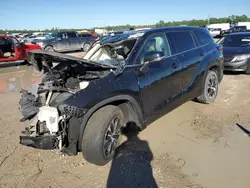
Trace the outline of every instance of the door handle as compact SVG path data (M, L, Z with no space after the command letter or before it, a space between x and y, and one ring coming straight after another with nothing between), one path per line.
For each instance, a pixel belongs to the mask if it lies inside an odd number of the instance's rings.
M204 56L205 54L206 53L202 52L201 51L200 56Z
M171 68L175 69L179 67L180 65L177 63L173 63L171 66Z

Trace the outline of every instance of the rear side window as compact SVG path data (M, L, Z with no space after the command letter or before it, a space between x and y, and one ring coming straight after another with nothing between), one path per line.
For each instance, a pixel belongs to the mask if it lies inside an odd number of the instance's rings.
M68 32L70 33L67 33L68 38L77 38L77 34L73 32Z
M169 39L169 43L171 47L175 53L180 53L195 48L195 44L190 32L188 31L182 31L178 32L170 32L166 34Z
M80 37L91 37L93 35L89 34L81 34Z
M195 31L195 35L200 45L205 45L212 41L212 39L210 35L204 32L199 31Z

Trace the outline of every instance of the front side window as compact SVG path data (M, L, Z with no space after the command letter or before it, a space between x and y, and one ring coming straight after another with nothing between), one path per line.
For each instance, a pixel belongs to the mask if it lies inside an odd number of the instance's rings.
M195 48L195 44L190 32L188 31L180 31L176 32L170 32L166 34L169 39L170 37L169 43L171 47L175 49L175 53L180 53Z
M216 28L212 29L212 31L221 31L221 29L219 28Z
M148 38L144 46L143 47L142 51L140 53L139 58L137 61L138 64L144 64L145 62L146 57L150 55L151 54L157 54L155 53L161 54L162 57L167 57L171 55L170 51L166 37L162 34L158 35L155 35Z

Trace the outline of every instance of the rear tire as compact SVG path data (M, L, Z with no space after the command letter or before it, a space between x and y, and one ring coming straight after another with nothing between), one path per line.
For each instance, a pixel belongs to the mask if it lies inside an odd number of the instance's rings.
M121 141L121 129L123 125L123 115L122 111L118 106L108 105L101 108L94 113L90 118L87 124L83 134L82 145L82 149L83 155L87 161L96 165L104 165L108 163L113 157L115 150L119 145Z
M218 93L218 87L219 83L218 76L215 71L209 70L211 71L208 71L205 81L205 85L204 87L203 94L197 98L198 101L205 104L209 104L215 101L216 98Z
M46 46L44 49L44 50L54 52L55 51L53 47L51 46Z
M250 75L250 62L247 66L245 73L245 74Z
M89 51L89 50L91 46L89 43L85 43L83 46L83 51L85 52Z

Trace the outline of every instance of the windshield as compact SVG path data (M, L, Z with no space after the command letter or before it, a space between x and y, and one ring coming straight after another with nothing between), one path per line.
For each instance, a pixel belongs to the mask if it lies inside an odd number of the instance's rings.
M133 38L135 39L130 39L122 42L118 42L113 44L107 44L101 45L99 42L93 45L91 49L86 54L83 58L89 61L95 62L101 64L113 65L115 66L119 64L121 62L126 60L130 53L137 39Z
M16 44L21 43L14 37L12 37L12 40L14 44Z
M227 36L220 41L219 44L223 45L225 47L250 47L250 35L229 35Z

